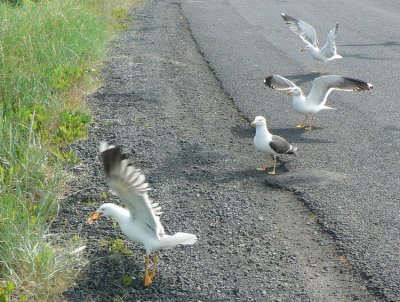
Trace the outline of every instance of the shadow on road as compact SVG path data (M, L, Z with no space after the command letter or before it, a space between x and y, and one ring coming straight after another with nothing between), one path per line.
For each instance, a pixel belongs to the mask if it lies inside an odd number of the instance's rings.
M378 57L373 57L363 54L347 54L344 56L349 57L351 57L364 60L376 60L389 61L394 60L390 58Z
M305 74L300 74L284 76L288 79L294 82L295 82L295 84L300 86L301 85L308 82L312 82L315 78L322 76L322 74L318 72L312 72Z
M347 176L333 171L328 171L312 169L310 170L304 170L296 174L292 173L288 174L283 174L276 177L264 178L267 185L278 188L286 187L293 188L307 188L311 182L313 185L318 184L321 186L328 186L335 182L342 182L347 180Z
M307 133L306 130L294 127L292 128L276 128L270 129L270 132L276 135L282 136L283 137L290 143L303 143L328 144L332 144L336 143L336 141L328 140L313 138L305 138L301 136L306 133ZM319 131L324 129L325 128L319 127L313 127L313 131Z
M400 132L400 127L394 126L387 126L383 128L385 129L384 130L395 132Z
M386 41L388 42L380 43L374 43L356 44L343 44L337 46L341 47L365 47L382 46L400 46L400 41Z

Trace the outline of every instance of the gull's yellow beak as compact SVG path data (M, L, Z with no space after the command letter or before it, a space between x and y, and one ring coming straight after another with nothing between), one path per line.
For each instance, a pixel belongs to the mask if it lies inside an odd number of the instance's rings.
M95 221L100 219L102 217L103 213L99 212L98 212L94 211L96 212L91 212L89 215L88 219L88 223L91 224Z
M256 122L254 120L252 123L251 121L251 126L254 127L256 126Z
M292 90L291 92L290 90L287 94L288 96L292 96L293 94Z

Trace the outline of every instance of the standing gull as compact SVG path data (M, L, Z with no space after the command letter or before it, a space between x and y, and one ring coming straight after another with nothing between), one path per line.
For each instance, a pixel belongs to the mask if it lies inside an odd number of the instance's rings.
M325 105L327 98L331 91L335 90L350 91L361 91L373 89L373 85L364 81L336 75L327 75L314 79L312 88L310 93L306 98L301 89L288 79L278 75L273 75L268 77L264 81L265 85L276 90L289 90L288 95L293 95L293 107L295 111L305 115L305 120L296 127L300 128L304 128L307 130L311 130L313 125L313 115L321 110L334 109ZM306 128L306 123L308 119L308 115L311 115L311 119L308 128Z
M101 142L100 148L107 182L114 194L120 198L127 208L126 209L111 203L106 203L102 205L94 212L89 215L89 224L103 216L109 216L115 219L119 225L123 233L130 239L136 242L143 244L146 251L145 268L145 276L144 285L149 286L153 281L155 274L158 261L158 257L155 251L162 249L168 249L180 244L187 245L194 244L197 240L197 236L186 233L177 233L173 235L166 235L160 221L161 209L158 203L154 203L149 197L147 193L149 188L144 175L129 162L126 154L122 153L120 147L110 146L105 142ZM155 252L154 257L153 269L149 273L150 255Z
M335 39L338 28L338 22L333 29L329 31L325 45L320 49L315 29L309 24L304 21L295 18L287 15L283 13L281 13L282 18L285 20L291 30L295 33L307 44L302 50L303 51L305 50L309 52L312 57L317 61L317 73L318 71L318 62L320 61L324 63L324 71L326 74L326 63L332 60L336 59L340 59L343 57L337 54L337 49L335 43Z
M272 155L274 161L273 166L273 170L267 173L271 175L276 175L276 156L280 154L294 154L298 148L291 145L283 138L277 135L273 135L269 132L267 128L266 119L261 116L257 116L251 125L256 127L256 133L254 137L254 144L257 150L267 154L266 157L266 162L259 168L256 169L260 171L265 171L267 167L270 160L269 155Z

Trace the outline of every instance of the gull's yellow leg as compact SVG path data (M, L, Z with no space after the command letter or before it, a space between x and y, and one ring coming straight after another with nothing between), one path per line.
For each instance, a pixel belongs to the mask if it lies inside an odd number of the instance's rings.
M150 259L150 255L148 255L146 256L145 265L145 273L144 286L148 287L152 282L152 280L149 275L149 269Z
M273 169L272 171L268 172L268 174L273 175L277 174L276 173L276 158L274 158L274 162Z
M316 62L316 71L318 74L319 70L319 65L317 60Z
M305 118L300 124L295 127L299 128L304 128L305 126L305 124L308 118L308 113L307 115L306 113Z
M327 67L325 61L323 64L324 67L323 71L324 69L323 74L327 74Z
M159 261L159 258L157 254L155 252L154 257L153 266L152 270L149 275L149 276L151 280L152 281L153 281L156 273L156 267Z
M259 171L265 171L268 166L270 159L268 156L264 159L266 160L264 164L262 165L260 165L262 166L256 169Z
M307 128L303 128L306 130L310 130L308 131L312 130L312 126L314 125L314 118L312 115L311 120L309 124L309 127Z

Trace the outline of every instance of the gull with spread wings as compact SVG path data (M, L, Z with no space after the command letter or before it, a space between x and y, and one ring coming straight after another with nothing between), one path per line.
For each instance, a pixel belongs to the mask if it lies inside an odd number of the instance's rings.
M312 88L310 93L306 98L301 89L291 81L279 75L273 75L264 79L265 85L273 89L280 90L289 90L288 95L292 95L293 105L294 110L297 112L305 115L305 120L296 127L303 128L307 130L311 130L313 125L313 114L314 114L322 110L335 109L325 105L328 96L333 90L352 91L363 91L372 89L374 85L361 80L335 75L326 75L314 79ZM309 114L311 117L308 128L306 127L306 123L309 118Z
M307 44L302 50L303 51L305 50L309 52L312 57L317 61L317 73L318 71L318 62L324 62L324 71L326 74L326 63L332 60L336 59L340 59L343 57L337 53L337 49L335 43L336 34L338 29L338 22L333 29L329 31L325 45L320 49L317 36L315 29L311 25L306 22L287 15L281 12L282 17L289 26L290 29L295 33Z
M180 244L185 245L189 245L193 244L197 241L197 237L192 234L179 232L173 235L166 235L160 221L161 209L158 203L154 203L149 197L147 191L150 190L142 172L134 167L129 161L126 154L122 153L120 148L101 142L100 149L107 182L114 194L118 196L126 206L126 209L111 203L106 203L102 205L94 212L90 213L88 221L92 223L103 216L108 216L114 218L119 225L123 233L130 239L136 242L143 244L146 251L145 268L145 276L144 285L149 286L153 281L155 274L158 261L158 257L155 252L160 249L168 249ZM150 255L154 252L154 261L152 271L149 273Z

